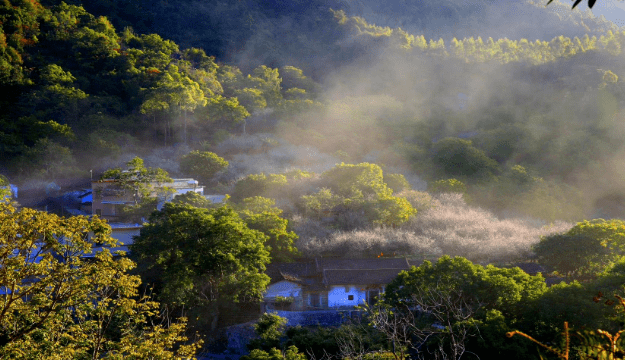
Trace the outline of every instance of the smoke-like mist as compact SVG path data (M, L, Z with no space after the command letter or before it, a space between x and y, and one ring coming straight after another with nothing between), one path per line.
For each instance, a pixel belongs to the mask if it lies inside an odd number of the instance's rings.
M573 45L561 44L562 53L552 59L477 59L456 54L451 40L480 36L485 44L489 37L548 41L560 35L570 37L599 36L617 28L613 24L557 1L546 7L540 3L499 0L487 2L467 1L376 2L368 0L312 1L308 7L288 6L272 13L265 11L273 5L241 2L229 7L227 3L191 1L181 4L191 16L187 25L172 17L152 25L161 28L175 23L177 35L189 28L184 46L227 48L220 57L248 72L261 63L274 68L294 64L321 84L314 110L280 117L267 108L262 125L255 128L251 117L248 128L218 144L204 143L145 151L129 151L114 159L99 159L101 169L120 166L136 155L144 157L147 166L162 168L179 177L178 159L193 148L209 149L228 159L230 167L215 180L228 185L218 189L226 191L238 179L251 173L281 173L296 168L320 174L338 163L376 162L388 173L403 173L415 190L427 189L424 179L436 180L436 172L429 170L433 144L448 136L471 140L473 145L498 162L501 179L513 165L523 165L533 179L534 202L557 198L552 212L567 206L566 192L542 194L564 183L580 190L582 201L589 205L584 217L606 212L600 207L625 193L624 101L625 63L619 46L598 45L596 50L564 55ZM325 223L294 217L294 227L300 235L300 248L311 256L333 248L348 248L362 256L384 250L411 256L443 253L466 256L477 262L502 261L530 252L531 245L547 232L564 230L569 224L546 230L525 220L501 220L502 215L519 216L518 205L500 206L491 213L460 203L458 199L441 198L439 206L423 211L400 229L359 228L351 232L336 232ZM404 46L400 27L410 35L444 40L438 51L425 51L415 45ZM329 8L363 18L344 25ZM531 215L533 203L526 198L514 198L523 205L523 216ZM216 34L198 34L197 28L217 28ZM506 48L530 46L520 41ZM368 28L367 23L390 28ZM219 37L221 44L210 43ZM567 41L561 38L553 46Z
M526 219L513 219L501 220L488 211L466 205L460 194L442 194L432 206L398 229L374 229L327 233L324 228L312 221L296 222L296 230L300 232L300 239L297 245L307 256L319 256L330 253L342 253L352 257L370 257L382 254L389 256L406 256L420 258L432 258L445 254L453 256L463 256L474 262L483 263L505 263L520 259L531 257L531 247L539 241L541 236L568 231L574 224L562 222L544 226Z

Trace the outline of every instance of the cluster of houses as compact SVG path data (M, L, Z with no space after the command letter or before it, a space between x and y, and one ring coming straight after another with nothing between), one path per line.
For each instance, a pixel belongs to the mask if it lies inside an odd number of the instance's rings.
M409 269L414 264L402 258L351 259L319 258L290 263L274 263L269 265L267 272L271 279L261 306L261 311L297 314L309 312L332 311L352 309L356 306L374 302L385 287L400 271ZM109 250L114 251L120 250L128 251L134 236L138 236L144 224L123 222L123 208L136 202L132 191L125 191L115 179L91 181L91 188L61 193L59 187L55 184L45 191L48 196L45 201L36 204L40 210L50 211L65 215L94 215L107 220L112 229L111 236L119 242L120 246ZM170 191L158 198L157 210L161 208L165 202L171 201L178 195L194 192L205 197L215 203L223 202L225 195L204 195L204 188L195 180L190 178L176 179L169 183L151 184L157 194L158 187L167 187ZM315 318L311 315L305 318Z
M287 319L289 325L331 325L341 321L346 311L351 311L357 306L374 303L379 295L384 292L386 285L400 273L420 264L404 258L376 258L368 259L316 258L290 263L274 263L269 265L266 272L271 279L261 306L261 312L274 312ZM95 215L108 221L112 229L111 236L119 241L120 246L110 251L128 250L133 241L133 237L138 235L144 224L122 222L122 208L135 202L132 192L123 190L116 179L91 181L91 188L80 191L68 192L60 196L49 197L48 201L38 205L41 210L60 212L69 215ZM178 195L194 192L205 197L215 203L222 202L226 195L205 195L203 188L194 178L175 179L170 183L152 184L152 188L165 187L171 190L158 199L158 210L166 202L170 201ZM536 273L545 269L529 269L525 272Z
M262 312L274 312L287 319L289 325L308 325L322 324L331 325L342 320L336 313L348 313L357 306L374 303L380 294L384 292L385 286L395 278L401 271L408 270L412 265L420 265L404 258L382 258L360 259L332 258L316 258L299 262L270 264L266 272L271 278L270 284L267 288L261 308Z

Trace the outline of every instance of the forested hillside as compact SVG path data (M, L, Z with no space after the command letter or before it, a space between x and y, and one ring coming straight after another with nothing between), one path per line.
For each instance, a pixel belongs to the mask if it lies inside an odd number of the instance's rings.
M268 264L314 257L355 258L403 257L424 265L404 273L389 286L412 293L393 298L368 311L374 328L358 328L371 351L409 350L411 338L394 338L386 306L426 306L411 295L429 293L456 300L472 312L450 320L455 326L479 328L483 337L465 341L471 351L523 359L535 350L518 342L505 343L497 336L518 328L551 341L569 320L573 326L619 330L620 307L597 300L622 290L625 204L625 82L625 32L604 20L556 2L548 7L532 2L486 1L480 9L464 1L385 2L361 1L105 1L3 0L0 9L0 185L16 184L27 191L67 179L113 178L135 190L135 204L122 214L133 221L148 220L132 249L131 259L118 262L105 251L101 261L65 268L77 279L92 279L80 271L117 271L103 286L115 278L128 312L140 309L142 325L122 337L116 331L133 317L105 311L115 330L96 329L107 342L106 357L135 349L136 344L160 331L168 349L188 338L180 334L186 326L215 337L219 329L255 315L269 278L264 272ZM9 238L24 248L16 253L0 250L0 270L22 265L15 254L68 246L74 255L102 242L83 239L86 229L103 232L103 243L113 243L100 219L64 218L0 204L6 224L18 224ZM65 355L100 349L88 342L66 341L57 324L78 329L96 316L89 304L102 296L84 283L75 298L85 308L84 319L48 307L53 316L35 319L48 303L24 302L25 319L0 315L0 347L17 352L31 340L42 346L32 354L50 354L61 343ZM275 357L305 358L294 349L343 349L338 341L353 335L350 329L280 332L280 319L265 318L272 333L256 343L256 359L277 346ZM206 186L205 194L228 195L222 206L194 194L181 195L158 211L147 185L152 181L169 182L171 177L193 177ZM24 255L23 261L41 277L64 285L45 264L65 264L52 257ZM570 282L547 288L543 278L506 267L524 261L543 264L545 275ZM188 316L168 329L145 325L157 307L163 316ZM37 288L36 283L5 273L16 285ZM78 249L54 240L78 235ZM136 303L141 280L152 295ZM46 302L59 294L40 282ZM186 355L201 345L196 342L179 350ZM2 282L4 296L20 294ZM39 229L47 242L37 248ZM518 15L515 26L502 22ZM54 340L37 343L35 336ZM441 278L451 286L437 287Z

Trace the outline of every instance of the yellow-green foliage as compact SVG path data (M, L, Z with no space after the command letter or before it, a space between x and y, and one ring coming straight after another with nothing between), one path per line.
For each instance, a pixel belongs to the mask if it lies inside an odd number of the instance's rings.
M398 198L399 197L405 198L411 205L414 208L418 211L423 211L428 209L434 206L432 196L426 192L424 192L413 190L405 190L397 194Z
M598 219L590 221L586 220L578 223L566 233L556 234L545 237L533 248L542 263L563 274L567 274L575 278L586 279L594 277L620 258L625 254L625 223L621 220L609 220Z
M278 193L279 189L288 184L287 179L285 175L273 174L268 175L262 174L251 174L240 180L235 184L234 191L231 198L233 202L237 203L246 198L257 196L275 197Z
M208 182L216 173L225 169L229 166L229 162L212 152L200 151L196 150L184 155L180 160L180 168L183 173L187 175L197 177L203 182Z
M85 217L60 218L56 215L25 208L19 211L8 205L0 204L0 326L0 357L26 359L65 359L96 358L100 359L153 358L156 353L159 359L193 358L200 343L188 344L185 334L186 320L182 319L169 326L158 325L159 304L139 294L140 277L128 274L136 264L124 257L116 258L106 249L96 253L90 261L82 256L91 253L92 247L99 243L116 247L117 241L109 236L111 229L104 221Z
M263 350L257 349L252 350L249 355L241 357L242 360L306 360L306 356L302 353L299 352L298 348L294 346L291 346L284 352L277 348L271 348L268 352Z
M316 214L320 217L324 215L341 217L350 214L362 217L375 224L396 226L406 222L416 211L405 198L393 196L393 190L384 182L383 171L377 164L363 163L355 165L342 163L321 174L321 182L326 187L315 194L302 197L302 201L305 211L311 214ZM340 209L336 208L341 205Z
M431 193L457 193L466 194L467 190L466 185L462 182L456 179L446 179L438 180L432 183L428 187L428 191Z
M409 190L411 187L409 183L406 179L403 174L385 174L383 179L387 186L392 189L394 193L398 193L405 190Z
M505 38L495 40L489 37L485 42L481 37L474 37L459 39L453 38L447 47L442 39L428 41L422 36L416 36L407 33L403 30L377 26L369 23L361 17L347 17L343 11L335 11L334 16L339 24L351 28L356 36L366 36L378 39L386 38L390 44L406 51L422 51L427 53L459 58L469 62L478 62L497 61L502 63L517 62L526 62L537 65L555 61L561 58L571 57L589 51L597 51L606 52L614 56L620 55L625 41L625 31L610 31L600 37L584 35L581 39L576 36L572 39L564 36L558 36L549 41L543 41L539 40L531 41L527 39L513 40Z
M293 243L299 238L295 232L287 230L289 221L281 217L282 210L275 206L275 200L258 196L250 198L245 198L239 212L249 228L260 231L266 235L265 247L269 253L273 262L288 262L296 258L302 256Z

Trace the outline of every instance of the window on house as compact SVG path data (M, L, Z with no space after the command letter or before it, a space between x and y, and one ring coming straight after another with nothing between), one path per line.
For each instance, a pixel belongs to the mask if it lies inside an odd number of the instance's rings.
M354 301L354 295L348 295L348 300L352 301L353 299Z
M367 303L370 305L374 305L377 301L379 297L380 291L380 290L375 289L377 290L369 290L367 294Z
M320 308L320 298L319 293L309 293L309 306L313 307L314 308Z

